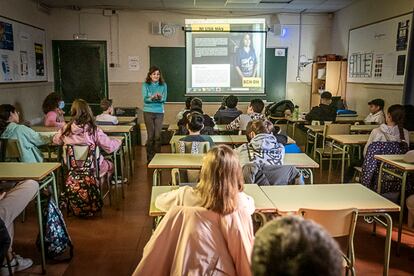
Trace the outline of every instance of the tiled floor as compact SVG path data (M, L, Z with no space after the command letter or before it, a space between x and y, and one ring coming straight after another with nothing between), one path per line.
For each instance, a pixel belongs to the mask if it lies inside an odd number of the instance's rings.
M152 173L146 169L145 152L144 147L138 147L136 153L135 174L133 180L126 189L126 196L121 205L120 211L105 205L103 215L92 219L81 219L74 217L65 218L75 247L74 256L70 262L47 264L47 275L94 275L98 276L109 275L130 275L141 258L143 248L151 235L152 219L147 215L148 211ZM377 227L377 236L371 235L371 226L360 219L357 227L355 243L356 251L356 272L360 275L381 275L384 249L385 232L381 227ZM15 224L15 235L14 248L17 253L34 259L36 265L30 269L17 275L40 275L40 255L36 249L35 244L36 236L38 231L33 202L27 210L27 220L22 224L19 219ZM403 245L400 258L395 255L395 242L393 242L390 267L390 275L414 275L414 232L404 230ZM319 173L315 172L315 183L327 183L318 178ZM396 241L396 231L394 227L393 240Z

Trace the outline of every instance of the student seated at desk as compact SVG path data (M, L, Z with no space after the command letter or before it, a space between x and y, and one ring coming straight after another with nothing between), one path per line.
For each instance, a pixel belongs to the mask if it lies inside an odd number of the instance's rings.
M188 96L185 102L185 108L178 112L178 114L176 116L177 121L178 121L182 119L184 114L185 113L189 111L190 111L191 105L191 100L195 97L190 96L189 98Z
M313 107L309 113L305 116L305 119L310 122L313 121L319 121L323 124L325 121L329 121L334 122L336 119L336 110L335 108L331 106L332 100L332 95L329 91L324 91L320 96L320 102L319 106L315 107Z
M383 111L384 105L384 100L382 99L375 99L369 102L368 102L370 114L364 119L364 122L368 124L384 124L385 122L385 116Z
M214 119L217 124L228 124L238 117L243 112L237 109L238 97L233 95L229 95L228 97L225 97L221 106L215 114Z
M188 123L188 120L187 115L191 113L196 112L202 115L204 119L204 127L202 131L201 130L201 134L210 135L214 134L214 128L215 124L212 118L206 114L203 113L202 106L202 100L198 98L193 98L190 103L190 111L188 111L183 114L183 118L177 123L178 127L177 135L186 135L189 133L186 127Z
M251 162L260 164L283 165L283 160L285 152L285 149L283 145L277 141L276 137L272 134L268 132L268 130L265 125L264 121L258 120L253 120L247 124L246 131L246 135L249 143L244 144L234 150L239 155L239 159L242 166L246 164Z
M2 228L0 224L0 240L3 242L4 235L8 234L10 238L10 245L6 253L11 261L10 264L13 272L25 270L33 265L33 261L28 258L24 258L14 253L12 249L12 246L14 234L14 221L26 207L31 200L35 197L38 191L38 183L33 180L26 180L13 185L13 187L7 191L0 190L0 218L4 225ZM2 264L0 272L1 275L8 275L8 269L6 264L6 260L1 260ZM0 187L2 184L0 180Z
M204 120L203 116L196 112L188 114L187 118L188 118L187 128L190 134L180 139L180 141L189 142L209 142L211 148L215 145L211 137L207 135L201 135L200 133L204 127Z
M46 144L51 141L45 137L43 137L38 133L30 128L24 125L19 124L20 119L19 114L15 107L9 104L0 105L0 138L5 139L14 139L18 141L20 145L21 152L20 161L23 162L32 163L43 162L43 156L41 152L38 147Z
M343 259L338 244L322 227L310 220L305 220L297 216L285 216L269 222L257 231L255 239L252 257L252 274L255 276L280 275L289 275L296 276L315 275L336 276L343 275L343 269L342 265Z
M42 108L45 115L44 121L44 125L47 127L62 127L65 125L64 114L63 107L64 109L65 104L61 97L55 92L53 92L48 95L45 99L42 105Z
M386 124L381 124L379 127L372 130L364 149L364 156L366 153L369 145L374 142L378 141L383 142L405 142L409 147L409 134L407 130L403 128L405 116L404 107L400 104L389 106L386 116Z
M236 119L226 126L226 129L231 130L240 130L242 131L246 130L247 123L253 120L266 120L265 116L262 112L264 108L264 102L260 99L254 99L252 100L251 100L247 110L247 114L243 114L239 115Z
M102 110L102 114L96 116L96 120L97 124L111 124L115 125L118 124L118 120L116 116L113 115L114 109L112 104L112 100L108 99L104 99L100 102L100 106Z
M116 150L121 146L121 141L114 139L110 139L101 129L96 126L94 117L90 108L86 101L78 99L73 102L71 109L71 119L66 126L59 130L57 134L53 138L53 143L59 145L90 145L94 144L108 153L111 153ZM100 156L99 163L99 170L101 176L107 173L112 174L114 168L113 163Z
M243 180L242 170L237 156L230 147L223 145L219 145L210 150L204 157L200 175L200 180L194 188L189 186L183 186L175 190L159 195L156 199L155 206L162 211L167 211L173 206L200 206L224 215L240 211L246 212L251 215L255 210L254 200L243 192L244 181Z

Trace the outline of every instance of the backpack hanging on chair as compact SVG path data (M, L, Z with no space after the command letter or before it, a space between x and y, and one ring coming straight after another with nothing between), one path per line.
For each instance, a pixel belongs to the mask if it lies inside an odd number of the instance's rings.
M103 202L99 186L96 175L96 169L92 165L95 159L95 145L90 145L89 147L88 154L82 166L79 166L75 157L73 145L67 145L67 152L69 169L64 189L62 202L65 202L69 213L73 213L74 215L83 217L92 216L96 213L101 211L103 204Z
M68 233L66 225L62 214L55 201L50 197L47 202L47 206L43 211L43 221L45 252L47 257L54 260L67 260L73 258L73 247L72 242ZM40 235L37 239L37 245L40 249Z
M279 102L270 104L265 108L265 114L266 116L279 117L283 117L285 116L283 112L287 109L290 109L293 113L294 108L294 104L289 100L284 100Z

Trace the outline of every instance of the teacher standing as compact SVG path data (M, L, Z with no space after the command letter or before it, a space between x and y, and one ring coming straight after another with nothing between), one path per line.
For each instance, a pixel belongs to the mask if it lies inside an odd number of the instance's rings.
M164 113L164 104L167 98L167 85L164 81L160 70L157 66L152 66L147 74L146 80L142 86L142 92L144 104L144 120L148 135L147 146L147 162L149 163L156 153L161 152L161 135Z

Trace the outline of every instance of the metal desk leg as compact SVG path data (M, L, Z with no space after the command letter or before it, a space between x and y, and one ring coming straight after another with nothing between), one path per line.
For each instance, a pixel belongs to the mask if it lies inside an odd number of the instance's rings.
M400 208L401 208L400 212L399 221L398 232L397 251L397 255L401 254L400 253L401 238L402 232L403 217L405 205L405 196L406 180L408 172L406 171L405 170L402 176L401 195Z
M344 175L345 171L344 173L345 167L345 157L348 147L348 145L344 145L342 149L342 159L341 176L341 183L344 183Z
M118 187L118 173L117 158L117 154L118 150L117 150L113 152L114 162L114 171L115 189L115 199L116 209L119 209L119 204Z
M160 178L161 170L159 169L154 169L153 174L153 186L157 186L161 184L160 181L161 183L161 176Z
M120 157L121 176L121 184L122 198L125 198L124 185L124 178L125 180L124 171L124 151L122 147L120 150L119 158Z
M331 173L332 163L333 153L335 145L334 141L332 141L330 156L329 160L328 175L328 183L330 183ZM321 161L321 165L323 161L323 154L322 152L320 163Z
M52 177L52 188L53 192L56 205L59 206L58 197L57 185L56 176L54 172L51 173Z
M45 274L46 272L46 266L45 251L44 242L43 227L43 223L41 203L41 198L40 193L41 191L40 188L37 194L37 210L38 214L39 232L40 238L41 254L41 258L42 274Z
M126 133L124 133L125 142L126 152L128 164L127 169L128 167L128 179L131 179L132 177L132 169L131 156L130 156L131 154L128 141L128 134Z

